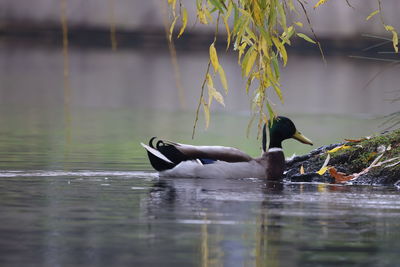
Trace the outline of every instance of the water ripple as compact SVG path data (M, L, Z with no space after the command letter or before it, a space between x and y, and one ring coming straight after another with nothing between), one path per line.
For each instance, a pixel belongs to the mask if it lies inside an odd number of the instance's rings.
M158 174L153 172L137 171L91 171L87 170L77 171L63 171L59 170L51 171L45 171L41 170L35 171L15 171L12 170L8 171L0 171L0 177L8 177L6 178L15 177L71 177L75 176L84 177L88 177L111 176L119 176L137 178L158 178Z

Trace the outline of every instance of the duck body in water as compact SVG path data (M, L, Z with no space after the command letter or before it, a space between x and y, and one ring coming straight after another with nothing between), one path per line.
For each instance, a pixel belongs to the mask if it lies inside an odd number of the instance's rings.
M232 147L216 146L196 146L178 143L162 140L158 140L155 146L153 143L156 138L154 137L149 141L149 145L141 144L146 150L151 164L155 170L159 171L160 176L167 177L211 178L262 178L270 180L281 180L285 166L285 160L282 148L282 141L293 138L303 143L312 145L312 142L298 131L293 123L289 118L278 116L268 123L268 132L265 124L263 130L262 146L263 150L261 157L253 158L238 149ZM267 151L267 134L269 134L269 145Z

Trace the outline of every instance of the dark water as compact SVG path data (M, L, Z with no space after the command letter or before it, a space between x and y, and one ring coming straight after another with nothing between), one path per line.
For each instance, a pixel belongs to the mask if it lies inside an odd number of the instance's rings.
M1 218L0 237L0 266L214 266L396 266L398 259L400 228L400 203L399 192L392 188L330 185L322 184L267 184L257 179L230 180L210 179L189 179L159 180L155 174L144 172L95 172L91 171L69 172L58 171L14 172L9 171L0 173L0 214Z
M62 54L60 49L17 47L0 44L0 243L0 266L339 266L394 266L398 264L400 229L400 192L393 187L371 187L316 184L269 184L257 179L230 180L214 179L160 179L152 172L140 143L155 135L182 142L235 146L256 157L260 152L260 142L256 140L254 127L249 137L245 137L250 114L248 98L240 89L242 85L235 58L220 56L232 88L226 99L227 110L216 107L210 127L206 132L201 118L195 141L190 139L199 86L206 63L205 54L179 54L186 101L182 107L175 86L169 55L161 51L84 51L77 49L70 51L70 102L64 99ZM365 89L366 78L378 71L382 65L355 62L345 58L328 58L328 66L324 68L320 58L294 55L284 73L285 103L276 108L291 117L302 132L314 141L314 147L377 133L382 130L380 116L398 110L398 105L384 100L393 96L400 77L389 70ZM288 140L284 145L286 156L305 153L313 148Z

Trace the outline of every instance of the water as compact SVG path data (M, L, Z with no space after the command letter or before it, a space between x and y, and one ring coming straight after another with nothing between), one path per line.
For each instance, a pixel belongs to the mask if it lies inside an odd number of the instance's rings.
M110 266L161 266L324 266L331 265L394 266L397 262L399 249L400 203L399 192L391 188L377 188L354 186L295 184L268 184L256 179L233 180L205 179L175 179L159 180L155 174L146 172L110 171L50 172L37 171L33 172L2 172L0 182L1 192L0 213L2 220L0 227L1 266Z
M221 57L231 84L231 92L226 98L227 110L216 106L210 127L206 132L201 119L195 140L190 139L199 86L206 63L205 55L182 53L179 57L185 91L185 103L180 103L174 82L168 54L164 51L121 51L115 54L102 50L70 50L70 104L64 100L61 50L57 49L0 44L0 206L0 266L301 266L393 266L398 263L400 202L399 193L394 187L346 186L319 184L270 184L258 179L161 179L151 170L144 151L139 144L156 135L183 142L235 146L256 157L260 152L260 141L256 140L254 127L249 137L245 137L249 115L247 98L241 89L240 72L231 56ZM315 142L315 147L326 144L377 133L382 130L380 116L399 110L398 105L386 101L397 88L400 77L390 69L364 90L365 78L383 65L353 61L342 57L328 58L329 65L325 68L319 58L294 55L283 75L286 90L284 106L277 102L276 108L293 119L300 130ZM293 141L285 141L284 146L286 155L307 153L312 148Z

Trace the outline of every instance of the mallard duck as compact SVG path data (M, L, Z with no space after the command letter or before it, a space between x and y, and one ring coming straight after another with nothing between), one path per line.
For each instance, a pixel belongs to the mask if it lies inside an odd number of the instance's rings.
M267 130L265 124L263 128L262 146L263 152L260 158L253 158L236 148L220 146L197 146L182 144L164 140L157 140L155 147L153 143L156 137L150 138L149 145L141 144L146 150L151 164L155 170L159 171L160 176L169 177L213 178L263 178L271 180L280 180L284 171L285 160L282 148L282 141L293 138L305 144L312 145L312 142L298 131L293 123L289 118L278 116L273 121L268 123L269 133L270 140L268 150L266 150L267 142Z

